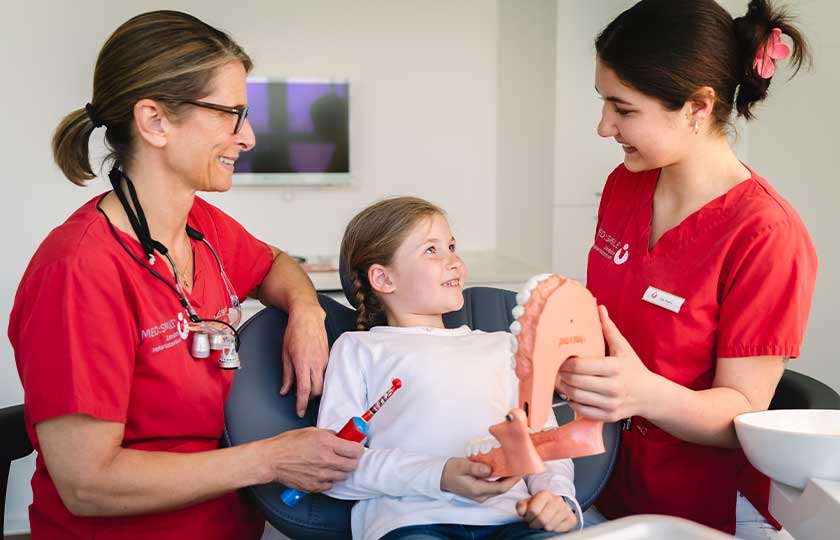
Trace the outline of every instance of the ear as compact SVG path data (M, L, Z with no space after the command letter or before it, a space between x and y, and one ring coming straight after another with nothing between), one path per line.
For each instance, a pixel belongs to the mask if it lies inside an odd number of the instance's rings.
M142 99L135 104L133 109L134 123L139 137L152 146L159 148L165 147L167 140L167 133L171 125L161 105L155 101L150 99Z
M390 272L385 266L378 264L372 264L368 270L368 279L372 289L377 293L386 294L394 292L395 287L391 279Z
M688 100L685 105L686 111L686 117L690 126L698 125L702 126L706 124L712 116L716 102L716 93L714 89L708 86L705 86L698 89Z

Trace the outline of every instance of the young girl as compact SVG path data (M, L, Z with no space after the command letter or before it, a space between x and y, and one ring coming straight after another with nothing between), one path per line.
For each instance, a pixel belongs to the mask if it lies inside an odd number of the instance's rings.
M615 470L595 506L609 519L640 513L660 513L688 518L745 538L771 538L777 533L756 510L767 516L768 481L747 465L739 451L732 419L739 414L767 409L788 358L798 357L809 313L817 268L816 254L805 227L795 210L758 173L738 160L726 137L733 106L740 117L752 118L755 105L765 98L778 62L790 55L796 68L807 58L804 39L788 19L762 0L751 0L745 16L734 19L713 0L643 0L617 17L597 38L596 87L604 102L598 135L614 138L625 150L624 162L608 177L599 208L597 231L589 257L587 286L604 308L601 321L612 357L605 360L571 359L563 364L557 389L573 401L572 409L589 418L610 421L631 417L633 428L625 432Z
M578 525L571 459L547 462L545 472L520 479L484 480L490 470L465 458L469 441L487 436L487 427L500 421L518 402L518 382L511 367L510 335L505 332L486 333L465 327L445 329L441 315L462 308L466 269L455 249L455 241L442 210L423 200L403 196L378 202L355 216L345 231L341 252L359 305L358 332L346 332L335 343L331 351L317 426L337 430L351 417L359 414L391 386L392 379L401 378L403 385L371 422L368 445L357 470L326 493L336 498L358 500L352 511L353 540L451 538L542 539L573 528ZM547 425L557 426L553 416Z

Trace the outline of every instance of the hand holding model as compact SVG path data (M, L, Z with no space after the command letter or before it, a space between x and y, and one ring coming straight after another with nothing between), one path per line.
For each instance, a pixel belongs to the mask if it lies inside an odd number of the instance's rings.
M562 496L553 494L548 491L543 490L530 497L519 501L516 506L517 513L527 522L530 528L555 532L565 532L577 527L577 517L570 506Z
M446 463L442 472L440 486L442 491L447 491L478 502L483 502L492 497L506 492L522 478L518 476L502 478L495 480L487 480L492 471L491 466L472 461L466 458L452 457Z
M605 422L612 422L638 415L645 416L649 399L657 394L652 389L658 376L650 371L642 362L634 350L609 317L606 306L598 306L598 311L609 353L606 358L594 358L572 357L563 363L557 376L556 387L563 397L571 401L569 405L577 415Z

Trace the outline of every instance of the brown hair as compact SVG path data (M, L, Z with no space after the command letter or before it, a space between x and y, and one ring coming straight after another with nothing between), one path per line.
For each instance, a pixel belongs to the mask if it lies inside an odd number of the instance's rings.
M103 45L96 62L91 103L97 124L93 120L85 108L75 110L65 117L56 129L52 142L54 159L67 178L78 186L95 177L90 165L88 144L91 133L97 125L106 125L105 141L110 153L105 159L124 165L130 160L133 146L133 107L140 99L151 99L160 103L167 113L177 118L182 111L183 101L198 99L211 92L210 85L216 69L232 61L241 61L247 73L252 67L251 59L229 35L188 14L175 11L161 10L135 16L120 26Z
M383 304L372 290L368 277L368 270L373 264L390 265L397 250L416 224L421 220L437 214L445 217L443 210L428 201L414 197L397 197L382 200L362 210L347 225L341 245L340 255L352 286L352 293L358 304L357 330L365 330L377 325L386 324Z
M713 0L642 0L621 14L606 27L596 39L596 51L601 62L614 71L625 84L660 100L667 110L679 110L703 86L715 89L716 99L713 115L713 125L723 132L729 122L734 104L738 114L749 120L754 117L752 106L766 97L771 80L760 77L753 66L756 54L777 26L794 42L791 61L796 73L805 61L811 62L804 37L784 11L774 9L767 0L751 0L746 15L733 20L727 11Z

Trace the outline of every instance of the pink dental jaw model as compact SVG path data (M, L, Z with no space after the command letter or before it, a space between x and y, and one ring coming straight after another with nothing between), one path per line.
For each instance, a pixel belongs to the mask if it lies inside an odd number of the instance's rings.
M544 274L531 279L517 296L518 305L512 310L516 320L511 326L516 375L519 379L519 407L509 412L504 421L488 428L495 440L478 442L479 451L472 450L469 460L490 465L492 469L491 477L520 476L544 471L544 461L604 453L602 422L580 418L557 428L539 431L553 412L552 401L556 379L560 366L569 357L604 357L605 347L595 299L587 289L578 283L555 274ZM489 446L496 447L485 453L480 452Z

